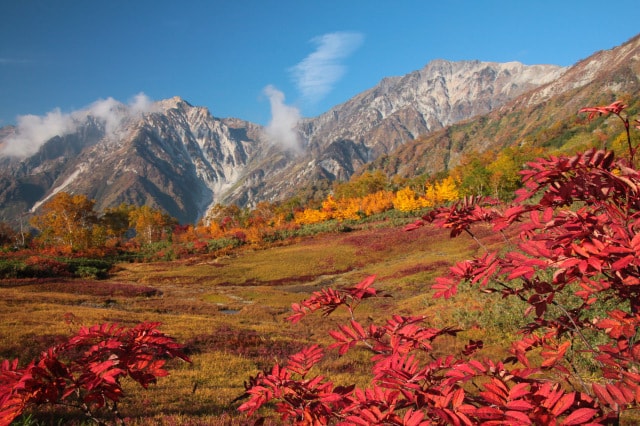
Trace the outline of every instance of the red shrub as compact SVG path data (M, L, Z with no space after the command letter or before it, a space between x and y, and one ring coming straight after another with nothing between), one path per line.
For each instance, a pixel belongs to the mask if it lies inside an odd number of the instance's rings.
M117 403L123 395L120 381L128 376L145 388L169 373L164 369L165 359L177 357L189 361L182 351L182 347L171 338L158 331L158 323L143 323L129 329L113 324L105 324L81 328L77 334L65 342L52 346L24 368L19 367L18 360L11 362L7 360L0 363L0 425L8 425L28 407L49 404L63 404L69 407L75 407L90 419L102 424L95 416L95 409L106 408L117 418Z
M471 356L483 347L482 341L471 341L458 353L436 358L432 350L439 337L459 330L429 328L422 317L393 316L383 324L358 322L355 308L366 298L379 296L370 277L351 289L322 289L300 304L293 304L293 323L318 310L327 316L339 308L347 308L351 319L329 333L335 342L330 347L343 354L360 344L371 350L373 380L366 389L336 386L324 376L312 376L311 369L322 360L324 352L317 344L304 349L285 362L259 374L246 385L246 402L238 408L253 414L267 402L274 401L282 419L301 424L326 424L465 425L543 425L617 424L623 411L640 405L640 344L635 340L640 321L640 173L633 167L635 150L628 133L629 121L620 102L609 106L583 109L592 114L615 114L626 124L629 152L628 159L616 160L612 152L591 150L571 157L554 157L532 161L523 173L524 188L518 191L515 205L503 208L492 200L470 197L448 207L439 207L405 229L417 230L429 223L450 230L452 238L464 233L475 239L486 251L475 259L459 262L434 283L435 297L453 297L462 281L476 285L483 291L505 298L516 297L529 305L523 314L532 318L522 331L522 337L512 343L510 356L500 361L475 359ZM519 242L504 251L489 251L472 231L477 223L491 224L495 233L517 226ZM595 379L589 370L590 383L575 361L590 359L599 374Z

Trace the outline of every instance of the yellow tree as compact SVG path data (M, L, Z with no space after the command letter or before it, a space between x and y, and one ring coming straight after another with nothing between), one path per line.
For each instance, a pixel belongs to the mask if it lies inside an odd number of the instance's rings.
M338 182L334 183L334 188L333 193L337 199L362 197L385 189L388 185L388 177L380 170L376 170L375 172L366 171L362 175L352 177L349 182Z
M460 164L453 169L450 173L459 184L459 190L462 195L490 195L491 190L490 179L490 173L486 167L492 160L493 154L487 153L482 154L476 153L470 153L462 158Z
M429 182L428 181L425 185L425 195L423 196L425 207L431 207L435 206L438 202L437 197L436 186Z
M361 199L361 209L366 216L369 216L373 214L380 213L389 210L393 208L393 204L394 194L390 191L381 190L372 194L367 195Z
M333 218L334 213L337 212L338 208L338 204L331 194L322 202L322 208L321 210L327 214L327 220Z
M262 201L258 203L254 209L249 212L247 221L246 232L247 241L254 243L260 243L263 239L277 224L280 218L275 212L275 206L271 203Z
M508 147L498 153L494 160L488 163L487 170L490 174L489 183L494 197L502 199L507 199L513 196L513 193L521 186L521 179L520 172L527 162L544 154L543 149L536 147L522 146L524 147Z
M160 210L145 205L132 209L129 216L130 226L134 228L136 232L136 239L142 244L147 244L161 240L169 227L177 223L174 219Z
M457 200L460 196L454 177L450 176L436 183L435 188L436 198L438 203L444 203L452 201Z
M393 205L395 209L404 212L410 212L418 210L426 206L425 201L418 198L414 190L409 187L405 187L405 188L398 191L397 192L393 201Z
M98 221L97 214L93 209L96 201L88 199L85 195L73 195L61 191L42 206L40 214L32 218L31 223L41 233L39 239L49 245L70 247L72 249L85 249L92 245L93 228Z
M458 199L460 195L454 178L450 176L434 184L427 183L425 187L425 194L423 198L425 200L424 205L426 207L430 207L452 201Z
M355 198L347 198L338 200L337 204L337 208L333 214L334 218L340 221L347 220L357 220L361 218L359 214L361 201L361 199L357 197Z
M294 222L301 225L307 224L311 224L323 222L329 220L330 216L327 212L314 209L306 209L300 212L296 212L294 216Z

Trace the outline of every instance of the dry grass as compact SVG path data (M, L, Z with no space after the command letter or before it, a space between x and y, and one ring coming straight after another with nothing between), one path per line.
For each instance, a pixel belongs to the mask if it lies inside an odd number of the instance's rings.
M162 330L185 344L193 360L191 364L172 362L171 375L145 391L129 385L121 410L135 424L242 424L247 420L235 410L239 404L231 402L244 392L243 382L259 370L283 361L287 355L312 342L330 343L326 332L346 317L339 312L327 319L314 314L295 326L286 322L291 303L304 299L312 292L327 286L351 286L372 273L378 276L376 287L392 295L363 304L358 312L364 323L370 318L381 320L392 312L429 315L434 326L463 325L472 328L464 338L477 337L484 333L477 326L482 321L459 312L483 312L484 306L473 290L448 301L431 299L430 288L433 279L455 261L471 256L478 250L475 242L467 238L449 239L447 233L426 227L410 233L398 228L372 227L347 233L317 235L293 244L262 250L240 250L220 259L197 258L186 261L118 264L109 280L102 281L35 282L4 286L0 303L0 355L7 358L19 357L24 363L61 336L68 335L80 325L110 322L132 325L145 320L163 322ZM355 383L364 386L369 378L369 354L365 349L353 351L343 358L330 351L317 370L327 375L337 384ZM444 342L441 351L445 352L465 344L453 339ZM67 323L68 313L73 313L74 324Z

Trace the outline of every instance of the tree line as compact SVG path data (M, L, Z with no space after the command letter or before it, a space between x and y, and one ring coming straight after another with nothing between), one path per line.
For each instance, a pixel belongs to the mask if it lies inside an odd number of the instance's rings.
M32 246L42 248L55 248L59 251L82 252L91 249L122 247L137 249L162 241L191 244L198 251L207 250L207 241L224 239L242 243L261 243L283 238L290 231L300 227L330 221L354 221L393 210L404 213L415 213L423 209L449 203L463 196L482 195L507 200L520 185L518 172L527 161L541 154L540 149L525 147L506 148L496 153L472 154L464 158L456 168L432 176L424 175L411 178L389 177L381 171L367 171L345 182L317 182L313 191L302 191L297 195L279 203L260 202L252 209L231 205L216 204L199 223L182 225L174 218L157 208L124 204L99 212L95 210L95 201L81 194L58 193L40 207L39 213L31 218L30 224L35 231L31 240ZM0 246L23 246L25 242L24 231L20 235L5 223L0 223Z

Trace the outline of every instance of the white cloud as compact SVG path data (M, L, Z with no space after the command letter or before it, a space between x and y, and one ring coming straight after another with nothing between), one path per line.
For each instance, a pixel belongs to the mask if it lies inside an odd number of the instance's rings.
M90 115L104 125L106 136L113 136L124 120L128 117L134 117L153 110L153 103L141 92L133 98L127 106L110 97L106 99L96 101L83 110L74 111L70 113L63 113L57 108L43 116L27 115L17 117L16 133L4 141L0 156L10 156L25 157L35 154L45 142L56 136L63 136L73 133Z
M109 135L113 135L119 126L123 119L127 116L128 112L124 105L110 97L106 99L97 101L90 105L87 110L72 113L73 116L85 117L91 115L103 123L105 128L105 132Z
M75 127L73 120L68 114L63 114L59 109L55 109L44 116L28 115L19 116L17 119L17 129L16 134L7 139L3 145L3 149L0 154L23 157L37 152L41 145L46 141L56 136L70 133Z
M154 107L153 106L153 101L144 94L145 93L140 92L129 101L129 107L131 112L135 114L140 114L152 111Z
M364 37L361 33L353 32L335 32L322 35L310 40L317 45L316 50L291 69L292 75L299 90L305 98L314 102L321 99L332 90L336 82L340 80L346 71L346 67L341 62L350 55L362 44Z
M270 142L279 145L288 150L298 151L300 148L296 127L301 117L299 110L297 108L284 104L285 98L284 94L273 86L269 85L264 89L264 93L269 99L271 107L272 118L265 130Z

